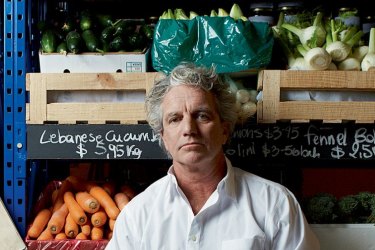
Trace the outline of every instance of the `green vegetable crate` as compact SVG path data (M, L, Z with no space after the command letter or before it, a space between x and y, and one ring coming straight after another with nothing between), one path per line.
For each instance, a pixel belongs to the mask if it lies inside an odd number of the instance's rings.
M68 54L64 55L59 53L39 53L40 71L42 73L96 73L141 72L147 72L150 68L150 60L149 58L150 52L149 48L141 52L110 52L102 54L100 53L89 52L77 54Z

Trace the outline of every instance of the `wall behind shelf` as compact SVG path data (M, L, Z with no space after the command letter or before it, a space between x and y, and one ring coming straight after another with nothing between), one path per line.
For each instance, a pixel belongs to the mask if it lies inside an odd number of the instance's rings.
M177 8L181 8L188 12L192 10L200 14L209 14L212 9L223 8L229 12L233 4L236 3L240 6L244 14L248 17L250 10L250 4L258 2L272 2L276 5L280 2L288 2L286 1L276 0L272 1L262 0L254 0L250 1L244 0L235 0L231 1L225 0L207 0L203 1L195 0L172 0L144 2L140 1L110 0L86 0L76 1L71 0L67 2L73 3L78 6L85 8L86 7L95 8L104 12L115 13L118 15L137 18L146 18L152 16L160 16L164 10ZM318 5L327 10L337 10L341 6L361 6L361 9L366 10L366 7L371 3L370 0L359 0L355 1L345 0L325 0L318 0L312 1L304 0L304 5L309 9L315 9Z
M302 187L302 193L304 197L308 197L320 192L330 192L338 198L343 196L365 191L371 192L375 193L375 184L374 180L375 174L375 169L371 168L364 168L359 164L352 163L352 167L339 168L321 168L319 165L315 168L303 168L302 173L303 184Z

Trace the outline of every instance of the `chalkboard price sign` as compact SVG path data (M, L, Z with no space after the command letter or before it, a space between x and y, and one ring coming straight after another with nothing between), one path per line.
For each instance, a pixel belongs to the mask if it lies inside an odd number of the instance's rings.
M350 124L291 124L259 125L260 124L237 128L232 137L230 145L226 149L226 155L237 158L288 159L292 158L307 159L331 159L335 160L346 159L360 159L364 160L371 159L375 159L375 126L371 124L366 125Z
M364 125L358 124L292 124L252 124L241 127L237 127L232 136L230 143L225 149L226 155L232 159L251 159L264 160L283 159L320 160L324 159L337 160L349 159L370 160L375 160L375 126L371 124ZM148 125L65 125L27 125L27 158L32 159L167 159L166 155L159 146L157 137Z
M159 146L157 137L148 125L111 125L28 125L27 130L28 158L31 159L165 159L166 157L164 153Z

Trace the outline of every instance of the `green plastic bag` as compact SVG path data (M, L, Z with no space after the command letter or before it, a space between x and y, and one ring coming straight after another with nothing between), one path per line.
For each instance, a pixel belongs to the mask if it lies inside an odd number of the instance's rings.
M173 68L181 62L191 62L209 67L214 65L218 73L230 73L263 68L271 62L273 44L274 42L271 27L266 23L235 20L230 17L217 17L199 16L189 20L160 19L156 25L154 35L151 53L152 59L152 65L155 70L169 74Z

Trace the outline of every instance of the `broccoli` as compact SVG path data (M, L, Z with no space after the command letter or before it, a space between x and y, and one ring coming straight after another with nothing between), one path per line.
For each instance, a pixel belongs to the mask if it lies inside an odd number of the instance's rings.
M364 213L371 213L373 203L375 196L375 194L370 192L359 192L356 196L356 197L358 200Z
M306 217L310 224L311 223L333 223L337 217L335 213L335 209L337 201L336 197L331 194L327 193L318 193L307 200L305 209L305 213Z
M340 218L340 222L345 223L352 223L359 222L355 219L359 216L360 207L360 203L358 199L357 199L355 195L348 195L340 198L337 203L338 215Z
M371 213L370 214L368 217L366 222L369 223L375 223L375 195L374 193L374 197L372 197L369 201Z

